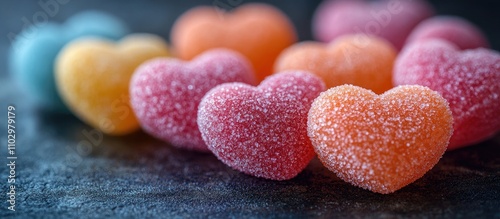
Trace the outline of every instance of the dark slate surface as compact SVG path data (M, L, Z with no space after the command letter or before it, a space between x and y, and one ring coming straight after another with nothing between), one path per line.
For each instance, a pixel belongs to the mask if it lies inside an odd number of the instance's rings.
M297 177L288 181L278 182L251 177L230 169L209 154L202 154L175 149L140 132L126 137L116 137L104 136L101 141L94 141L83 134L93 130L70 115L53 113L38 108L8 77L6 67L6 52L9 45L6 36L9 32L18 33L22 27L21 18L40 10L35 1L0 1L0 128L0 180L1 196L0 218L54 217L75 218L90 217L95 218L116 216L129 218L214 217L279 217L363 218L367 217L398 218L414 217L421 218L500 218L500 135L478 145L445 153L441 161L426 175L412 184L392 194L380 195L349 185L336 177L315 160ZM138 2L128 1L81 1L73 0L62 8L52 20L59 21L80 10L92 8L101 8L121 17L131 24L135 31L154 32L166 37L173 20L184 10L197 3L210 4L214 1L202 1L181 3L153 1ZM487 33L495 49L499 49L498 15L492 1L448 1L434 1L439 13L463 15L479 24ZM7 184L6 113L8 104L16 105L17 152L16 213L7 210ZM310 39L308 18L315 6L310 0L297 1L272 1L293 18L302 39ZM159 22L144 23L146 19L158 18ZM77 147L88 143L92 147Z

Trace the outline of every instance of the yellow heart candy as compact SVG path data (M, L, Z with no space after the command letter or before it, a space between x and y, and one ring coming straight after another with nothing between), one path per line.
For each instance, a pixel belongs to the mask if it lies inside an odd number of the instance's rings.
M126 37L117 43L97 38L84 38L71 42L63 48L56 61L56 79L58 90L63 100L72 112L83 121L95 128L107 134L116 135L122 135L130 133L138 129L139 125L130 106L128 92L130 79L136 68L145 61L157 57L168 56L167 44L160 38L154 35L146 34L134 34Z

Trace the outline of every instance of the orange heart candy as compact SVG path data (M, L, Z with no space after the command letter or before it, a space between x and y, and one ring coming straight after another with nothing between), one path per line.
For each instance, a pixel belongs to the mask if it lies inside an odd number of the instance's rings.
M72 42L65 46L58 56L56 63L56 81L58 90L63 100L72 112L83 121L106 134L121 135L130 133L138 129L139 125L130 106L128 94L130 79L136 67L148 59L168 55L166 43L159 37L147 34L134 34L126 37L117 44L107 40L96 38L83 38Z
M171 34L172 43L178 56L183 59L191 59L205 51L213 48L222 47L232 49L241 53L249 59L256 73L258 81L262 81L267 76L273 73L273 64L280 52L298 40L293 26L289 19L279 10L271 6L263 4L248 4L237 8L233 13L225 13L214 7L197 7L185 13L176 21Z
M391 193L413 182L421 177L437 163L445 151L453 131L453 118L447 102L442 96L426 87L415 85L400 86L392 89L379 96L371 91L352 85L343 85L325 91L314 101L308 115L308 135L321 162L330 170L336 173L338 177L354 185L379 193Z
M305 70L314 73L323 79L328 87L333 87L345 84L351 84L370 89L379 94L392 88L392 71L397 52L389 42L377 37L358 34L356 35L348 35L340 37L328 44L316 42L305 42L297 44L283 51L276 61L275 68L276 72L287 70Z

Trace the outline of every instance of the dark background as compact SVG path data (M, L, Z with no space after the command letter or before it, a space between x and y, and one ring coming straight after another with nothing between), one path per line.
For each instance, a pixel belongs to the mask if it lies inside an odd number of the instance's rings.
M213 155L194 153L176 149L153 139L140 132L126 137L106 137L90 151L84 153L76 151L78 144L89 140L82 132L93 130L70 115L48 112L33 105L9 78L7 71L8 32L19 34L23 27L22 17L26 17L30 20L35 12L42 10L36 1L0 0L0 166L0 194L7 192L6 143L6 109L8 104L14 104L17 109L17 185L16 213L7 211L7 195L0 195L0 219L9 216L27 217L42 216L77 217L107 217L115 215L122 217L159 217L164 218L178 216L207 217L347 217L434 217L500 218L500 136L474 146L448 152L435 168L414 183L390 195L379 195L350 185L340 180L314 160L297 178L282 182L270 181L245 175L232 170L221 163ZM88 9L98 9L109 12L121 18L136 32L156 33L169 40L169 31L176 18L186 10L196 5L212 5L213 0L181 1L129 1L71 0L66 4L60 6L59 11L50 21L61 22L77 12ZM476 24L484 31L494 50L500 50L500 9L498 0L466 1L431 1L438 14L456 15L464 17ZM319 0L280 1L265 1L280 8L293 20L301 40L312 40L310 30L311 18Z

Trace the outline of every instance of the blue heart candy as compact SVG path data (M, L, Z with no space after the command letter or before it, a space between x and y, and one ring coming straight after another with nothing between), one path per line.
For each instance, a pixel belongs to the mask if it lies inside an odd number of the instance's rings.
M86 11L73 16L67 20L64 24L60 25L48 22L48 23L24 29L15 39L11 47L9 60L10 70L14 78L28 94L32 96L45 107L53 110L62 111L67 111L66 107L62 101L57 91L54 76L54 66L57 55L64 45L77 38L84 36L95 36L104 37L112 40L116 40L121 38L129 33L128 27L119 19L103 12L95 11Z

